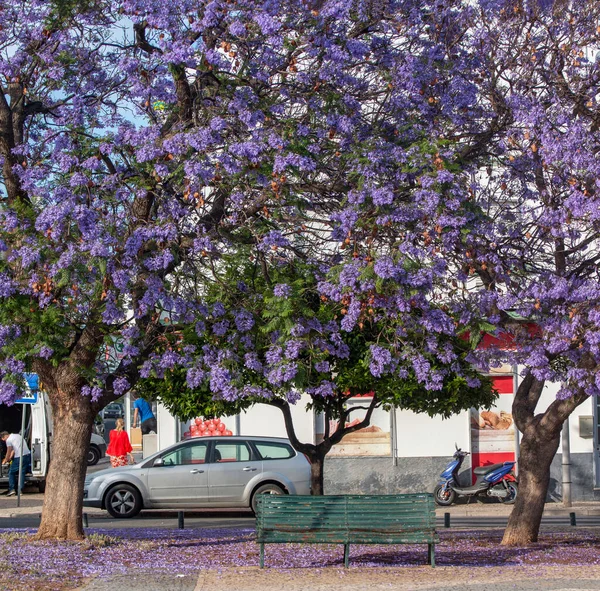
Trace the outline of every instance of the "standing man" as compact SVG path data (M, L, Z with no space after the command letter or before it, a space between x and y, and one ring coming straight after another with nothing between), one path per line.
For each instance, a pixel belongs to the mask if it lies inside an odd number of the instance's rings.
M25 479L25 475L31 470L31 456L30 451L26 443L19 434L11 434L6 431L1 431L0 437L5 443L7 447L7 452L2 464L6 464L10 463L9 476L9 487L7 492L7 496L11 496L16 495L19 477L18 479L21 452L23 456L22 465L22 473L21 492Z
M148 434L152 432L157 433L157 423L150 404L143 397L138 397L135 401L133 406L134 410L133 427L140 426L142 435Z

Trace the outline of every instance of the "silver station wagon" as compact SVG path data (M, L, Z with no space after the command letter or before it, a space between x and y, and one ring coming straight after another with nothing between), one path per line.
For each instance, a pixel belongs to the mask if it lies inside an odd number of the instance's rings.
M147 458L135 465L104 470L85 476L83 506L106 509L112 516L119 518L134 517L143 509L222 508L256 508L256 499L258 494L310 494L310 464L305 456L296 452L287 439L242 436L196 438L178 443Z

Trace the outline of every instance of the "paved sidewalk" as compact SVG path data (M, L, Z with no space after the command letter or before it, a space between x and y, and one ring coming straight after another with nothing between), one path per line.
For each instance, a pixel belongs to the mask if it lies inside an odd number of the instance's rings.
M354 568L344 569L331 567L311 569L293 569L279 570L254 567L203 571L198 575L161 575L159 567L155 573L132 573L94 579L76 591L113 591L118 588L132 591L341 591L445 591L600 591L600 567L563 567L499 568L442 567L376 568Z
M20 507L17 507L17 496L7 497L0 493L0 518L7 518L28 515L40 515L42 510L44 495L39 493L24 492L21 496ZM107 513L100 509L86 508L85 511L90 514L94 513L103 514Z

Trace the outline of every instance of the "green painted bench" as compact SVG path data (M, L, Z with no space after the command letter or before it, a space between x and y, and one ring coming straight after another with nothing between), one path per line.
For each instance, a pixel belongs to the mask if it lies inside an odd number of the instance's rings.
M435 567L435 543L439 541L435 528L435 510L433 497L430 493L397 495L337 495L333 496L259 495L256 514L256 525L257 541L260 545L260 567L264 568L264 544L269 543L309 543L344 544L344 565L348 568L350 544L401 544L428 543L428 563Z

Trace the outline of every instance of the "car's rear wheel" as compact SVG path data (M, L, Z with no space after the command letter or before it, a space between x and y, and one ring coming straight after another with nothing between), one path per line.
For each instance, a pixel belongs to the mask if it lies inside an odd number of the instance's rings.
M98 447L92 444L88 449L87 458L87 465L90 466L97 464L101 456L100 449L99 451Z
M134 486L127 484L118 484L110 488L105 498L105 507L110 514L116 518L130 518L136 516L142 508L142 501L140 493Z
M251 500L251 508L254 513L256 513L258 495L263 494L281 495L286 494L285 490L279 485L274 483L266 483L257 487L257 489L253 492Z

